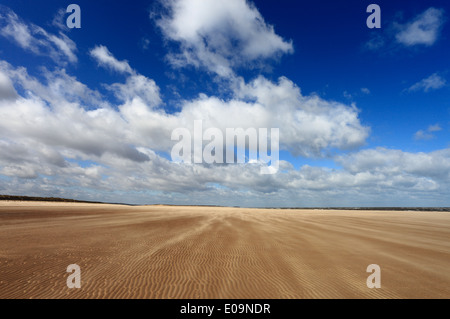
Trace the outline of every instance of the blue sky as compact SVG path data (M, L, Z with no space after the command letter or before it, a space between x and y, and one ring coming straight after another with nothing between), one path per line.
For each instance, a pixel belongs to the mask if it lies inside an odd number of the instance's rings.
M450 170L449 29L448 22L450 7L446 1L376 1L381 9L381 29L369 29L366 24L368 5L375 1L346 1L342 3L327 1L213 1L209 0L135 1L46 1L3 0L0 9L0 145L0 193L42 196L60 196L80 199L135 203L203 204L259 206L450 206ZM192 128L193 121L201 119L210 127L276 127L280 128L280 171L272 175L261 175L256 164L194 165L174 163L170 157L172 129L179 127ZM81 7L81 29L68 29L66 7L73 2Z

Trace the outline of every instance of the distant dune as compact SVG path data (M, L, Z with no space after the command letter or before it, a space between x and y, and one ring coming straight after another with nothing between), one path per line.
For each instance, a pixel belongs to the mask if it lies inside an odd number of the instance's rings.
M139 206L55 202L0 201L0 298L266 298L450 298L450 216L449 212L325 210L256 209L211 207ZM66 269L71 263L81 266L81 289L68 289ZM378 264L381 268L381 289L368 289L366 267L371 264Z

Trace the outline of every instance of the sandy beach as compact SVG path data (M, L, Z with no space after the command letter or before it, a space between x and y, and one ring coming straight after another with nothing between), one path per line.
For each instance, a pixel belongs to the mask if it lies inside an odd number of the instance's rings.
M2 201L0 205L0 298L262 298L450 298L450 212L307 210L247 209L239 208L155 206L130 206L97 204ZM78 264L81 270L81 289L69 289L65 283L69 274L66 270L69 264ZM365 282L370 273L365 270L372 263L381 267L381 289L369 289Z

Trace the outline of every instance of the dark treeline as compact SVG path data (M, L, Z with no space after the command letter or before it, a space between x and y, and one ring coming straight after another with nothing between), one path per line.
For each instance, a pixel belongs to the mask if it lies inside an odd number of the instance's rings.
M0 195L0 202L1 200L20 201L36 201L57 202L66 202L87 203L100 203L102 202L83 201L70 199L51 197L38 197L20 196L4 195Z

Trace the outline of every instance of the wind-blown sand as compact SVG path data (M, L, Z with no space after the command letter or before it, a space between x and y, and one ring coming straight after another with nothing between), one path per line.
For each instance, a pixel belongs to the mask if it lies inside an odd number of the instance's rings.
M0 202L0 298L279 298L450 298L450 213L442 212L341 211L309 210L274 210L202 207L131 206L68 203ZM66 285L67 274L66 269L69 264L78 264L81 268L81 289L68 289ZM381 268L381 289L369 289L366 285L367 274L366 269L369 264L378 264Z

